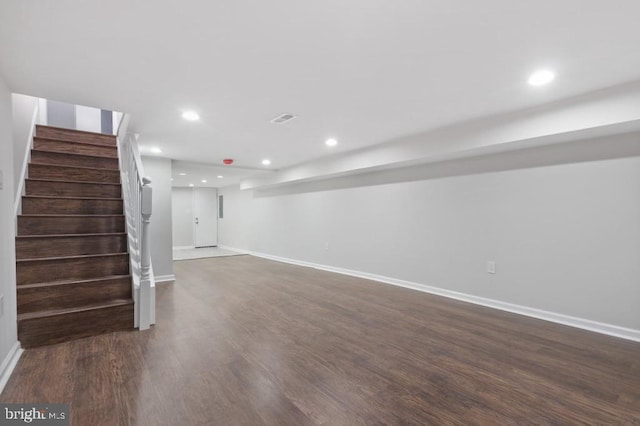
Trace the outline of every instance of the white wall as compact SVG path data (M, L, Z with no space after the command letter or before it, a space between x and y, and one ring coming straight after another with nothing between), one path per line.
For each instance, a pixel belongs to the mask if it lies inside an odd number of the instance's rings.
M39 99L34 97L18 94L12 94L12 108L13 138L14 142L13 149L13 179L14 195L17 190L20 183L22 170L25 158L26 151L30 143L29 137L31 128L31 124L34 112L38 105Z
M614 158L622 153L640 155L640 136L636 134L612 140L597 140L421 167L287 187L267 193L244 191L230 187L219 190L225 199L224 219L219 220L219 240L221 245L302 261L365 272L627 328L640 330L640 190L640 157ZM487 260L497 261L497 275L486 274Z
M76 129L86 131L100 133L102 132L102 118L100 109L85 106L77 105L76 104L75 109Z
M195 246L194 237L193 191L192 188L184 187L174 187L172 190L172 219L173 247L191 247Z
M2 313L0 317L0 389L2 388L3 370L7 365L8 359L17 341L16 287L15 266L15 220L13 207L14 203L13 168L13 154L11 94L4 81L0 78L0 169L2 173L2 188L0 192L0 295L2 299Z
M142 157L143 164L145 175L151 178L152 182L153 194L152 212L150 228L151 252L154 274L157 277L165 277L173 275L172 245L172 228L171 195L172 191L171 184L171 160L162 158L152 157Z

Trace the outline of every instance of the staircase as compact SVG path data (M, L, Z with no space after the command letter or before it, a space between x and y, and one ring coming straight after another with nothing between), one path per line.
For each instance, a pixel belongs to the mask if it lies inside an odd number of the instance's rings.
M134 319L131 280L116 141L114 136L37 125L22 202L22 213L17 219L16 256L18 324L18 337L23 347L33 347L66 341L117 330L133 329Z

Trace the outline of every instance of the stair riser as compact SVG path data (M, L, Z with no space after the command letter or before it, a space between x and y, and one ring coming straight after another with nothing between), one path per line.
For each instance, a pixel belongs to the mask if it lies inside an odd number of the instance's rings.
M116 146L116 136L110 135L98 134L65 129L56 128L38 125L36 128L36 136L44 138L60 139L65 141L87 143L110 146Z
M16 238L16 258L19 260L52 257L73 256L127 252L127 242L126 235L108 235L106 236L50 237L20 238Z
M104 169L119 170L118 158L97 157L82 155L32 150L31 155L31 164L48 164L72 166L87 167L92 167Z
M68 217L30 217L18 216L18 235L39 235L62 234L101 233L113 233L125 231L125 221L123 216L105 217L84 217L80 218Z
M94 199L65 199L43 198L33 198L23 197L22 206L22 214L96 214L100 215L109 214L123 214L123 209L122 200Z
M60 285L52 285L44 287L28 288L18 287L17 294L18 314L49 310L73 308L89 304L106 302L116 299L131 299L132 295L131 284L131 278L127 276L122 278Z
M58 140L48 139L34 138L34 143L33 148L37 150L62 153L86 155L117 158L117 148L108 146L82 144L73 142L57 141Z
M26 180L25 185L25 191L26 195L32 195L53 196L55 195L69 197L93 197L116 198L121 198L121 186L118 184L96 184L68 182L44 181L38 181Z
M114 170L94 169L69 167L65 166L44 165L40 164L30 164L28 172L29 178L47 180L90 182L115 183L116 184L120 182L120 171Z
M33 318L18 321L18 337L23 348L27 348L63 342L114 331L127 330L133 329L134 314L133 309L133 304L117 305L89 311L67 313L53 317Z
M18 285L49 282L64 280L74 280L91 279L115 275L125 275L129 274L129 258L127 253L121 255L102 257L78 258L43 260L37 260L19 261L16 268Z

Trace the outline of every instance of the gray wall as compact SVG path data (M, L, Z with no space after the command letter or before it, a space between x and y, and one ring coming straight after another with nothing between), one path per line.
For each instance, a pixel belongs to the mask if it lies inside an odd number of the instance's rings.
M145 175L151 178L152 182L153 194L152 214L150 228L151 252L154 274L156 277L160 277L173 275L172 244L171 178L171 160L162 158L152 157L142 157L143 164Z
M194 247L194 237L193 192L193 188L174 187L172 190L172 220L173 226L172 230L173 236L173 247Z
M76 128L76 110L75 105L57 101L47 100L47 124L51 126L74 129Z
M481 158L288 187L268 193L245 191L230 187L219 190L225 198L225 216L219 222L219 240L222 245L308 262L370 273L519 305L640 330L640 219L640 157L615 158L613 151L639 153L640 136L636 134L616 141L608 139ZM486 274L486 263L490 260L496 261L497 275Z
M0 77L0 168L3 177L2 188L0 194L0 294L3 298L2 305L3 314L0 318L0 367L2 366L9 352L17 341L16 310L15 243L15 232L13 170L13 155L11 94L4 81Z

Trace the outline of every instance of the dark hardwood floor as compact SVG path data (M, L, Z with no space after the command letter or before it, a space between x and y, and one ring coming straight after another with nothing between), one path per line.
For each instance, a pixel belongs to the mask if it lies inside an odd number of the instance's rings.
M160 284L157 290L157 325L147 332L118 332L25 351L11 379L0 398L2 402L71 402L72 425L239 425L476 424L480 425L577 424L640 424L640 344L361 279L244 256L175 262L177 281L170 285Z

